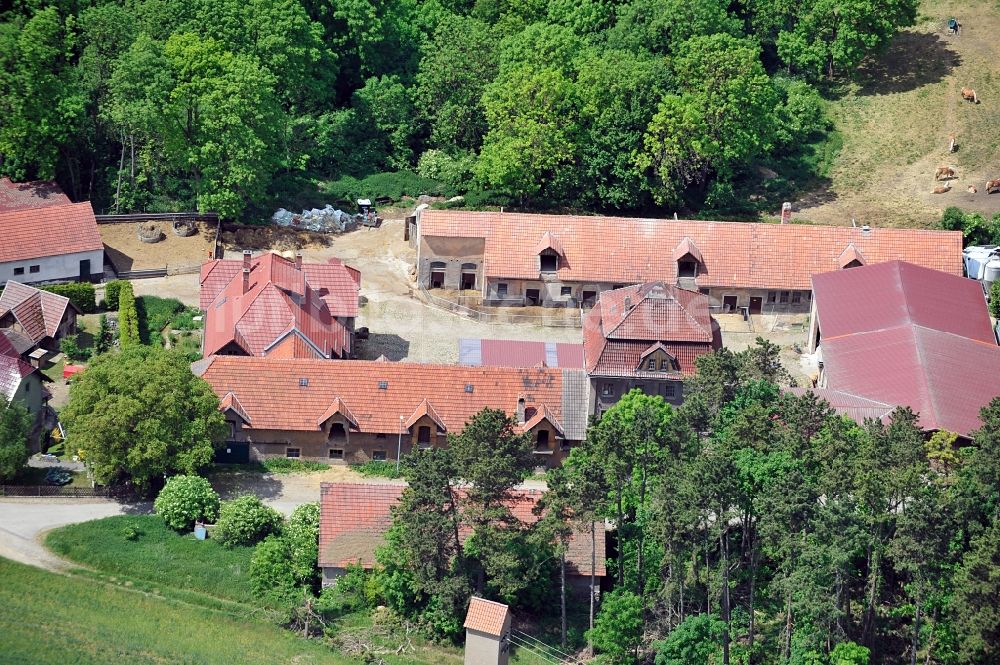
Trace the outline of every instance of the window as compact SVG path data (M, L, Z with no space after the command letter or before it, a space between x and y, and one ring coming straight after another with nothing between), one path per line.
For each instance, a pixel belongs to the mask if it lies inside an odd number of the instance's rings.
M789 301L789 291L781 291L780 294L780 303L783 304L787 304Z
M330 448L328 454L330 459L343 459L344 452L343 449L338 449Z
M385 450L374 450L372 454L372 461L387 461L387 454Z
M685 278L694 278L697 274L697 262L693 260L680 260L678 263L678 277Z
M572 294L572 287L567 286L563 286L560 291L560 295L563 296L571 296Z
M624 285L622 284L615 284L612 286L612 290L615 290L619 289L624 288Z
M613 383L604 383L602 389L602 396L610 396L614 394L614 387Z
M665 372L670 370L670 361L667 359L662 359L660 365L660 370Z
M226 421L229 428L229 438L232 439L236 438L237 428L236 423L232 421Z
M294 448L288 447L290 448L286 448L286 458L298 458L301 456L301 452L300 448Z
M13 269L14 275L23 275L24 273L24 267L17 267Z
M40 265L33 265L29 267L29 272L33 274L41 272L40 271Z
M548 449L549 445L549 430L538 430L536 437L536 449Z
M497 288L497 296L500 298L505 298L508 293L508 283L498 283Z
M474 392L474 385L472 384L466 384L464 390L465 393L469 393L470 394Z
M667 382L664 387L664 397L671 399L676 398L676 392L677 384L673 382Z
M772 304L776 303L777 299L777 292L775 291L769 291L767 295L767 303Z
M656 369L656 360L654 359L649 359L648 363L647 368L650 371L655 371Z
M376 435L376 439L386 439L386 434L384 433L377 433Z
M388 381L383 380L378 382L378 389L381 390L387 390L388 388Z
M346 431L344 425L341 423L332 423L330 430L330 439L346 439Z
M558 268L558 255L546 253L540 255L540 272L556 272Z
M430 445L431 437L431 431L429 426L420 426L418 429L418 444L422 446L426 445Z
M702 287L698 289L699 293L703 295L709 295L710 293L710 289L708 288Z
M793 291L791 297L791 304L801 304L801 292L797 291Z
M308 378L300 378L299 381L299 386L302 387L308 387L309 383L309 382Z

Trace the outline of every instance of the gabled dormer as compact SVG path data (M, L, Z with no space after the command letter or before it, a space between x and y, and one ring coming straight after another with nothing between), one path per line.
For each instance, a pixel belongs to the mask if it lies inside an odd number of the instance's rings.
M404 421L403 426L412 436L417 447L424 448L431 447L436 442L436 437L446 435L448 430L443 421L439 416L431 403L425 397L410 416Z
M649 372L672 373L680 370L676 356L672 354L662 342L657 342L652 344L641 354L640 359L635 371L649 373Z
M685 278L692 279L697 277L700 272L704 272L705 265L704 260L700 251L692 239L685 236L675 248L673 254L673 258L677 264L677 277L680 279Z
M562 245L557 236L547 230L536 245L534 250L539 258L539 271L542 273L553 273L558 271L565 259L565 252Z
M864 255L851 242L844 250L838 258L838 264L841 269L845 269L864 266L866 262Z

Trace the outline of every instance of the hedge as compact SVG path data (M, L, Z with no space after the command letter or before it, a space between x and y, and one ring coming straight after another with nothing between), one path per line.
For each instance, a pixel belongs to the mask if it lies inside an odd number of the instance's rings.
M107 283L105 287L105 305L108 310L115 311L119 309L119 294L124 284L129 283L125 280L114 280Z
M59 284L40 287L42 290L57 294L68 298L79 311L83 313L92 313L96 311L96 305L95 290L94 285L86 282Z
M126 282L121 288L119 296L119 342L122 349L140 345L139 324L135 300L131 283Z

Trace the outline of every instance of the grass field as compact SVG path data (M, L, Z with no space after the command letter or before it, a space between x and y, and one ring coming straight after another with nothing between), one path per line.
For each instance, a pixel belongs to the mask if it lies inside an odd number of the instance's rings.
M351 661L320 645L302 640L285 631L265 623L234 619L212 610L175 601L130 588L78 577L58 575L0 558L0 660L7 665L32 664L147 663L266 664L281 663L345 665Z
M240 620L256 626L261 615L267 615L249 589L247 573L252 548L227 549L210 540L202 541L170 531L156 515L112 517L60 528L49 533L45 544L62 557L87 567L73 571L73 597L61 599L56 592L42 590L47 602L65 604L70 615L87 602L102 603L103 593L130 594L145 601L163 603L179 613L190 612L189 622L222 622L231 630L242 630ZM432 643L415 635L405 638L396 633L383 638L371 637L373 645L390 651L379 655L390 665L462 665L462 648ZM160 641L147 637L142 621L126 623L137 634L130 644L136 649L148 640L147 651L157 656L151 662L174 662L168 655L160 656ZM373 622L366 611L338 618L336 628L337 633L367 632ZM75 639L82 634L97 643L115 639L115 633L91 630L80 618L81 623L70 622L67 630ZM514 649L511 660L514 665L551 665L528 651ZM229 652L221 648L181 662L229 662ZM268 635L279 634L293 644L300 643L307 654L314 645L273 626L267 626ZM101 661L105 652L93 651L95 644L87 647L94 656L83 660L27 660L11 662L52 662L81 663ZM338 659L294 661L303 663L352 662L341 654ZM87 600L82 591L77 593L75 584L94 591L94 600ZM0 606L0 636L5 626L6 604ZM552 632L539 628L532 633L551 640ZM392 653L404 641L409 647L400 654ZM574 622L581 625L585 620L578 612ZM277 653L274 659L260 662L284 662ZM0 567L0 587L7 575ZM0 593L0 604L4 601L5 588ZM136 531L139 535L133 539L126 536ZM184 630L196 631L188 622ZM28 633L16 639L28 640ZM236 640L248 638L238 633Z
M1000 196L984 194L984 179L1000 177L1000 77L995 66L1000 57L1000 5L994 0L924 0L915 26L898 35L885 52L864 62L852 82L840 82L827 109L844 144L829 168L829 187L800 199L798 217L820 223L849 224L853 216L861 223L883 226L935 226L944 208L952 205L989 214L1000 212ZM940 165L955 166L958 176L950 193L934 195L933 170ZM946 22L953 15L964 24L960 37L947 35ZM961 100L962 87L976 88L981 102L977 105ZM948 135L955 133L959 150L948 153ZM966 191L970 183L978 186L975 195Z

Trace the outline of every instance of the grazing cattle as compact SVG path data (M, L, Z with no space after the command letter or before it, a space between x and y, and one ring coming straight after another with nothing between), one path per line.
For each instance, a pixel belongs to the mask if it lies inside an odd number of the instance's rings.
M955 177L955 172L954 168L947 166L939 166L935 172L935 180L939 180L943 178L948 179Z
M932 194L943 194L949 192L951 188L951 184L947 183L946 185L940 186L934 188Z
M948 153L954 153L957 147L956 140L956 135L953 133L949 135L949 142Z
M986 186L985 190L988 195L995 192L1000 191L1000 179L986 180Z
M979 103L977 94L975 90L970 88L962 88L961 93L963 99L974 103L975 104Z
M970 185L968 188L968 192L971 194L976 194L978 190L977 189L974 185Z

